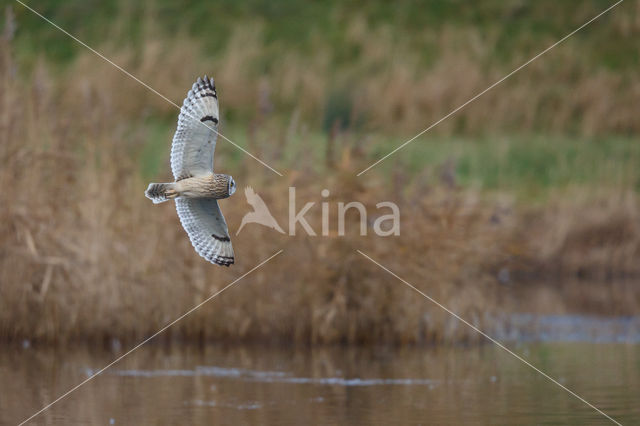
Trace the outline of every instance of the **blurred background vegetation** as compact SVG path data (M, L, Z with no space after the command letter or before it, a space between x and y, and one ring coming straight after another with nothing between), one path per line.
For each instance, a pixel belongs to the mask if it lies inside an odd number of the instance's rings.
M42 1L29 5L178 104L198 75L214 75L220 96L222 133L286 174L282 180L223 140L217 143L216 170L232 173L241 187L251 184L283 219L287 217L286 188L295 184L302 199L319 201L322 187L332 190L332 200L365 202L372 209L382 198L396 201L402 209L402 238L288 238L256 228L233 239L240 262L231 272L207 265L193 253L172 208L152 208L142 194L148 180L167 179L169 147L178 110L15 2L5 7L2 28L0 139L2 225L0 229L0 334L6 338L64 339L112 336L135 338L154 330L281 247L290 254L255 274L257 283L225 296L225 303L203 309L174 331L179 337L247 339L293 339L305 342L421 342L475 338L392 282L353 251L361 248L475 323L494 326L503 310L637 314L640 304L637 278L640 273L640 156L638 108L640 104L640 1L626 1L360 178L355 174L610 6L611 2L440 1L360 2L232 1ZM248 208L238 195L221 205L233 231ZM286 268L297 268L299 276L292 280Z
M197 2L148 1L136 3L112 1L67 2L43 1L32 6L82 40L95 47L178 103L193 76L209 69L219 83L226 131L243 143L253 132L269 126L296 131L300 127L312 133L329 133L334 122L363 138L373 158L389 151L607 7L608 1L564 2L485 1L473 6L461 1L374 2L363 8L356 2ZM462 182L487 188L531 191L572 184L624 184L640 189L638 144L633 139L640 127L637 112L640 84L637 71L640 60L636 40L640 18L633 1L619 11L607 15L505 83L430 132L386 167L401 166L414 173L452 159ZM23 7L16 8L18 24L13 48L23 76L45 61L54 81L71 73L91 72L83 67L100 67L109 76L95 75L135 86L66 36ZM153 175L166 165L166 151L161 148L174 129L174 111L164 101L146 93L137 103L125 98L127 118L140 120L159 137L151 139L142 165L146 175ZM271 134L281 140L286 134Z

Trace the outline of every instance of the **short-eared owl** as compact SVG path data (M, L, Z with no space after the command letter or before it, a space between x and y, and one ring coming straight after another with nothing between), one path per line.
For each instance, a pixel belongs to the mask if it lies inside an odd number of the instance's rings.
M227 226L217 201L235 194L236 186L232 176L214 173L213 164L219 118L218 100L214 80L206 76L196 81L184 101L179 115L177 129L173 138L171 153L171 166L175 182L171 183L151 183L144 194L155 203L159 203L175 199L178 216L197 253L212 263L228 266L234 263L234 254Z

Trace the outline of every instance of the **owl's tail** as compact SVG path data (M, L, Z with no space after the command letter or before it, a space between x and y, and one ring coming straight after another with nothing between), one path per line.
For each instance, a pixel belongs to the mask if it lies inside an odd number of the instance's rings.
M145 192L145 196L153 201L154 204L162 203L171 199L175 199L179 195L175 188L175 183L150 183L146 191Z

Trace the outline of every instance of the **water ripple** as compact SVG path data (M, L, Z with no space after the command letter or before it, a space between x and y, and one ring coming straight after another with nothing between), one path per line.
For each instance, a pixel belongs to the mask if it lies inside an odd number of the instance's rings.
M132 370L117 370L110 373L118 376L139 377L163 377L186 376L205 376L229 378L234 378L253 382L276 383L308 384L340 386L369 386L392 385L417 386L428 386L432 388L439 384L438 380L426 379L356 378L334 377L296 377L280 371L262 371L234 368L226 368L214 366L199 366L192 370L181 369L177 370L142 370L138 369Z

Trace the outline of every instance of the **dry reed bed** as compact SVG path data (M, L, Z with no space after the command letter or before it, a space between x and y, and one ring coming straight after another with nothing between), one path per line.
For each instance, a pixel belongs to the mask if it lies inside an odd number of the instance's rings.
M551 271L575 276L583 267L595 273L637 274L640 239L637 195L628 192L622 199L606 196L595 206L590 199L554 204L538 212L521 212L514 205L482 200L475 193L422 182L419 177L403 185L403 175L393 177L401 191L375 175L365 180L354 179L352 172L363 162L362 147L342 146L335 170L322 175L285 169L287 177L280 179L245 158L235 180L255 187L282 223L287 221L287 186L297 186L300 202L319 201L322 187L332 189L331 201L362 201L374 215L377 201L389 199L402 207L402 237L358 237L356 216L350 214L347 237L288 237L253 225L233 239L239 262L228 270L207 264L193 252L171 205L153 206L142 194L146 184L139 176L137 161L149 135L134 122L147 103L160 112L172 110L116 73L90 64L95 58L83 55L63 79L52 80L44 63L38 63L31 78L18 77L5 39L0 78L0 306L0 338L54 341L109 338L137 339L153 332L281 248L284 253L169 330L167 336L192 339L260 340L317 343L426 342L474 340L477 336L355 252L359 248L475 324L490 327L503 291L495 272L506 267L514 271ZM254 86L244 87L231 70L243 69L241 57L234 66L224 61L218 78L226 93L239 93L224 98L224 103L251 102ZM180 99L191 74L170 65L160 84L172 98ZM248 208L239 194L221 204L233 232ZM147 77L158 67L161 49L148 48L135 73ZM295 60L288 77L273 85L277 88L298 78L321 78L313 67L295 74ZM322 104L307 92L323 86L300 81L302 107ZM186 49L176 49L174 59L198 62ZM274 159L278 154L265 149L261 154ZM300 158L299 165L315 161L311 158ZM216 160L224 165L223 151ZM410 112L414 100L404 106Z
M224 100L223 115L232 112L243 117L253 117L260 106L288 116L299 114L303 121L314 126L321 124L327 109L335 98L367 129L409 137L462 104L557 40L533 40L534 48L505 62L497 59L497 33L482 33L476 28L446 27L436 33L426 31L418 36L418 41L438 52L428 56L405 38L386 26L372 26L360 17L354 17L347 25L345 44L360 54L352 61L336 62L332 46L322 36L315 39L307 53L266 44L261 22L247 22L237 27L224 49L218 52L205 51L198 41L179 35L170 39L150 20L143 27L142 51L106 43L99 48L109 57L172 99L182 99L195 74L212 69ZM617 70L588 63L589 46L570 39L504 82L500 90L493 90L432 130L432 134L476 134L497 132L570 132L588 136L612 133L631 134L640 131L636 112L640 99L640 75L635 69ZM66 96L75 97L87 87L113 87L137 96L113 97L111 106L128 118L152 107L154 112L170 112L172 107L154 94L142 89L106 64L100 64L93 54L82 52L71 69L65 71L65 79L82 79L84 85L72 85ZM626 40L640 36L640 1L628 6L630 14L612 14L610 20L611 30ZM113 39L127 39L124 34Z

